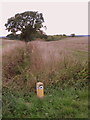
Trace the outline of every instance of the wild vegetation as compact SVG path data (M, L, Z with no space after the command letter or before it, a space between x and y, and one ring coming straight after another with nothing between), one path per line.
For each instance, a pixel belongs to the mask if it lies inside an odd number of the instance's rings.
M64 40L48 42L42 41L34 41L30 42L26 45L24 42L18 41L13 41L3 40L3 74L3 78L2 76L3 82L3 94L2 92L3 98L3 118L88 118L88 60L87 39L86 37L83 37L79 38L65 38ZM40 81L44 83L45 93L45 95L43 99L38 99L36 96L36 91L35 86L37 81Z
M44 41L55 41L63 39L67 37L64 33L64 35L46 35L44 32L43 34L42 31L38 32L32 35L31 37L32 39L28 41L33 41L38 39L42 39ZM14 40L22 40L20 36L20 34L13 35L12 32L10 35L9 33L6 37L7 39Z

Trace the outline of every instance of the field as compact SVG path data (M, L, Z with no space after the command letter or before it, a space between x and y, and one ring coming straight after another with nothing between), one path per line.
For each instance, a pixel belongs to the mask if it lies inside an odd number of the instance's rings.
M2 53L2 88L3 86L2 93L3 105L2 110L3 118L88 118L88 80L88 38L86 37L69 37L61 40L55 41L45 42L47 41L38 41L40 40L29 42L26 44L23 42L15 40L2 40L2 48L3 46ZM40 81L44 83L45 95L43 99L38 99L36 96L35 84L39 81Z

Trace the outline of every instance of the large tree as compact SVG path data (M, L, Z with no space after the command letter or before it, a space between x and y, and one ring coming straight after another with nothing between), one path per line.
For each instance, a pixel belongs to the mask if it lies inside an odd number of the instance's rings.
M36 11L27 11L23 13L19 13L17 14L13 17L9 18L6 24L5 23L6 29L7 30L13 34L16 35L16 34L19 30L21 33L21 39L25 41L26 42L30 41L31 39L32 41L32 35L42 30L40 29L43 27L44 27L46 26L43 26L44 18L43 19L43 14L41 13L36 12L38 11L34 12Z

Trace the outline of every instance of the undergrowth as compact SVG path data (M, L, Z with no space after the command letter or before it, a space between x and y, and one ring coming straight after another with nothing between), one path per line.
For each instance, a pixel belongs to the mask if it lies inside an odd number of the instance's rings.
M45 97L42 99L38 99L36 96L35 92L26 92L28 93L16 92L14 91L6 88L2 89L4 90L3 95L3 118L88 118L88 100L87 102L88 96L88 91L87 87L83 87L79 88L69 87L65 88L53 86L48 86L50 87L45 87Z
M78 59L74 59L72 56L71 58L66 55L62 63L58 63L58 69L51 69L50 71L46 71L42 70L43 71L32 72L31 62L30 59L31 54L28 49L24 48L22 49L18 49L14 51L14 56L13 53L9 55L3 56L3 62L4 60L3 67L3 93L2 91L3 107L2 111L3 115L3 118L87 118L88 116L88 64L86 59L85 58L83 63ZM42 99L38 99L36 96L35 84L39 81L44 83L45 91L45 97Z

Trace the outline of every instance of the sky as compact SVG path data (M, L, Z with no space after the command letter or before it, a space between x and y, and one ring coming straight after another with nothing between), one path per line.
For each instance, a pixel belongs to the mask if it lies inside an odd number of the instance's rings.
M69 34L75 33L77 35L87 35L88 33L88 2L5 2L7 1L0 3L1 13L0 11L1 16L0 25L0 36L5 36L10 33L9 32L5 30L5 26L4 26L8 19L9 18L13 16L18 13L21 13L27 11L37 11L41 13L43 13L43 15L45 22L44 24L47 26L47 30L44 30L45 33L49 35L62 34L71 35Z

